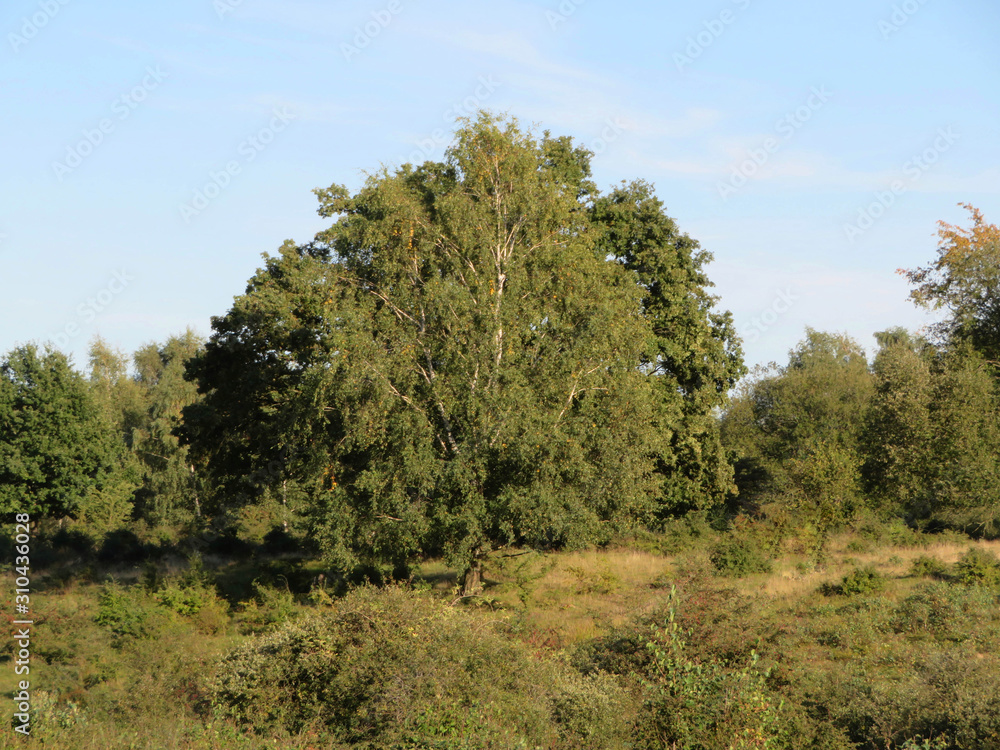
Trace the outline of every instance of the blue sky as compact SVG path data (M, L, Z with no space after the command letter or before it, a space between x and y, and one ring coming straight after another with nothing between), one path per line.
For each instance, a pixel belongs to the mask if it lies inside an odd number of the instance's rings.
M908 288L895 269L923 265L935 258L937 220L967 224L960 202L976 204L993 224L1000 222L1000 45L1000 6L993 0L850 0L821 4L750 0L699 2L464 2L397 0L345 3L202 0L125 4L96 0L8 0L0 11L0 80L5 115L0 119L0 353L27 341L55 341L82 368L90 340L98 334L127 352L190 327L207 337L211 316L225 314L262 259L288 238L304 243L325 226L310 190L339 182L355 190L378 165L442 157L456 116L483 106L574 138L595 150L594 173L601 187L641 177L653 183L669 214L716 258L708 269L723 308L733 311L749 364L784 359L807 327L848 332L871 351L873 332L897 324L916 329L931 319L907 301Z

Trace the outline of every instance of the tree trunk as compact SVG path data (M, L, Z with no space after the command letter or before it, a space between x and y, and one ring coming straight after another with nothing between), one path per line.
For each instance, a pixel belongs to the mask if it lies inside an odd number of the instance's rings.
M463 574L460 593L462 597L473 596L480 594L483 590L482 575L482 561L476 557L469 565Z
M289 524L288 526L287 499L287 479L283 479L282 486L282 493L283 519L282 523L284 532L288 533Z
M201 518L201 510L200 501L197 494L197 490L195 490L193 494L196 518ZM195 468L193 464L188 466L193 479L195 479Z

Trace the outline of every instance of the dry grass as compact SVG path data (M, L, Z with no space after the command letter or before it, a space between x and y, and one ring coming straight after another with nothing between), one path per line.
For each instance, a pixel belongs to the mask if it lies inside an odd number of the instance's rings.
M1000 555L1000 541L986 542L948 538L913 547L877 546L850 532L831 538L826 565L812 569L807 555L789 550L774 562L773 572L738 579L714 577L705 549L699 548L668 556L628 549L594 550L543 555L531 553L496 558L487 569L484 599L497 608L525 612L535 627L551 635L560 646L569 646L604 634L638 616L661 606L671 585L695 576L708 588L734 590L746 595L761 594L776 600L794 600L813 594L825 584L835 584L856 567L872 566L892 581L891 589L904 594L917 580L909 578L913 561L920 556L934 557L947 564L953 564L974 546ZM452 595L458 574L439 561L428 561L421 566L418 575L442 595Z
M677 573L672 561L666 557L636 550L591 550L547 555L524 553L495 557L486 568L484 600L496 607L516 611L525 611L536 628L550 634L561 645L569 645L598 636L657 605L663 594L659 589ZM453 595L458 573L438 559L421 564L417 576L442 595Z
M955 564L972 546L1000 555L1000 541L958 541L951 539L917 547L882 547L863 552L851 551L847 545L858 540L855 535L844 535L831 541L830 561L821 569L813 570L805 569L807 558L803 556L789 556L777 561L771 574L752 576L742 580L737 587L745 592L759 591L775 598L792 598L804 595L817 589L824 584L837 582L847 573L856 567L872 566L889 578L906 578L909 574L913 561L920 557L933 557L947 564Z

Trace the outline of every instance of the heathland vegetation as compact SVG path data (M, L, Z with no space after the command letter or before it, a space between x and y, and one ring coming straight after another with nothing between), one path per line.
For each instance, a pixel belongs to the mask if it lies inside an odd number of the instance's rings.
M623 183L605 194L591 181L590 154L565 137L527 133L515 121L485 113L461 125L444 161L376 171L356 194L336 185L315 192L331 226L306 245L287 242L260 269L204 342L189 331L126 355L98 338L82 372L54 348L26 343L0 359L0 508L30 517L30 741L50 748L212 748L472 749L1000 748L1000 422L998 415L1000 231L970 205L971 228L941 224L938 258L906 273L915 303L946 311L938 327L918 334L899 328L878 332L875 356L844 334L808 329L785 363L747 370L730 314L719 309L704 268L711 257L676 226L647 182ZM7 643L0 688L15 694L17 645ZM3 552L12 563L21 554L8 534ZM25 740L4 726L0 746Z

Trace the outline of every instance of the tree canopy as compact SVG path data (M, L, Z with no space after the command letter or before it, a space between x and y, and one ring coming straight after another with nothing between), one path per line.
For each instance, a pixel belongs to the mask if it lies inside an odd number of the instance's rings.
M723 421L723 436L736 457L741 491L745 502L758 504L774 498L819 526L824 532L848 517L860 501L859 472L861 460L859 441L864 412L871 392L871 379L863 349L854 340L844 335L806 329L806 338L789 353L788 365L758 372L755 378L743 383Z
M37 346L29 344L13 349L0 361L0 506L6 512L26 512L36 516L75 516L93 493L103 491L120 473L123 451L110 424L101 418L101 413L82 376L74 370L66 356L57 351L39 351Z
M590 154L566 138L536 137L511 120L485 113L461 126L444 162L380 170L354 195L340 185L317 191L321 215L337 221L305 246L287 242L260 270L226 316L213 320L214 335L189 368L206 399L185 411L184 437L206 461L217 485L252 495L279 484L297 489L331 560L344 567L369 564L403 565L420 553L443 553L467 567L474 587L480 559L504 545L571 546L596 542L636 523L648 523L675 509L703 506L728 492L733 482L711 413L744 369L729 314L715 312L702 266L710 258L667 217L649 185L638 181L601 196L590 180ZM248 481L248 468L277 467Z
M937 328L941 339L952 343L967 342L995 365L1000 364L1000 227L986 222L980 210L969 204L959 204L971 214L972 228L966 229L940 221L938 233L940 241L936 260L915 270L899 270L914 287L909 297L916 303L925 307L946 309L950 316Z

